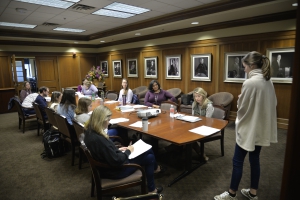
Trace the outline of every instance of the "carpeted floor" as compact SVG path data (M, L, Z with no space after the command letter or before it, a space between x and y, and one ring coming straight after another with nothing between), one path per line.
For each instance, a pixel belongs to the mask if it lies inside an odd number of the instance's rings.
M91 176L88 162L83 165L84 169L78 170L78 157L75 161L76 165L71 167L71 154L69 153L65 156L53 159L42 159L40 155L43 151L42 136L37 136L36 125L35 121L27 124L25 135L18 128L18 124L17 113L0 114L0 132L1 136L0 145L0 199L9 199L13 200L26 199L41 199L45 200L50 199L67 199L90 200L97 199L90 197ZM210 158L208 162L183 179L176 183L170 187L167 186L170 181L182 172L184 159L183 154L179 153L167 153L163 151L157 158L158 162L168 167L167 172L162 176L155 178L156 184L164 186L163 199L174 200L188 200L192 199L207 200L212 200L214 196L223 192L229 188L232 166L232 159L235 142L234 123L231 121L225 131L225 156L221 157L219 141L210 142L206 144L205 149L206 154ZM261 157L261 175L258 195L260 200L274 200L279 199L283 166L287 130L278 129L278 143L270 146L262 148ZM140 188L136 187L113 194L105 196L103 200L110 200L112 196L125 197L136 195L140 193ZM248 156L245 161L243 178L240 184L240 189L249 187L250 181L250 176ZM240 200L245 200L247 199L238 192L238 196ZM196 154L193 158L197 159Z

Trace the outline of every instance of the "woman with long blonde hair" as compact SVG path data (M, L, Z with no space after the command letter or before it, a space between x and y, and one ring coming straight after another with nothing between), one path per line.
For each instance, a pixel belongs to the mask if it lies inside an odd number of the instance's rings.
M199 88L195 88L193 92L194 101L192 105L192 115L210 117L212 117L214 110L214 108L211 101L207 98L207 93L203 88L197 87Z

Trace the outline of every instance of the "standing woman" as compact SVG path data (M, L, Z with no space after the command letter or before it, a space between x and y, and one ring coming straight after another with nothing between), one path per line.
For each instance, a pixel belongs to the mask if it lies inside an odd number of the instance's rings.
M54 110L57 111L57 107L60 102L62 97L62 93L58 91L54 91L53 93L52 91L51 98L51 99L49 107Z
M243 166L245 156L249 153L249 159L251 171L251 181L250 188L241 190L242 194L249 199L258 200L257 193L260 176L260 166L259 159L262 146L270 146L270 143L277 143L277 119L276 110L277 100L273 84L270 78L270 62L267 57L257 52L254 51L249 53L242 59L244 70L248 75L249 78L243 84L241 93L238 99L238 108L236 122L236 142L233 160L233 168L230 187L228 191L214 197L215 200L224 200L228 199L235 200L237 199L236 194L242 176Z
M121 89L119 93L118 101L122 103L123 99L122 100L122 95L126 95L126 104L130 104L132 100L133 94L132 90L129 87L129 85L127 79L123 78L122 81Z
M92 96L92 94L95 94L95 97L98 96L98 90L96 86L91 83L93 82L89 81L85 81L84 83L84 87L83 87L81 92L83 95Z
M156 80L152 80L149 85L148 88L149 91L147 92L145 96L145 100L144 104L149 107L158 108L160 108L160 105L162 101L165 101L169 99L174 102L176 102L176 100L173 96L173 95L166 91L161 89L160 86L159 82Z
M73 119L74 119L76 105L75 92L73 89L65 89L63 93L63 95L60 103L57 108L57 113L66 117L67 120L70 125L73 125L72 120Z
M20 98L21 104L27 96L32 93L31 91L31 87L29 82L27 81L26 80L23 84L23 88L20 93Z

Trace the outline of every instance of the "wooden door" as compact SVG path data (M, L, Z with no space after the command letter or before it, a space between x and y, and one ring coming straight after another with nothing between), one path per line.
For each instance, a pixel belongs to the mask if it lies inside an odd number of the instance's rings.
M36 57L37 73L37 85L38 87L45 86L49 88L50 93L54 91L60 91L58 73L57 57Z

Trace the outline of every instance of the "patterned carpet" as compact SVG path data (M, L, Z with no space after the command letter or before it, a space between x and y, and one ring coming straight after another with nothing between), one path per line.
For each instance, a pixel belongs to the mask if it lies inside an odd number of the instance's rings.
M88 200L97 199L90 197L91 176L88 162L83 165L84 169L78 170L78 157L75 161L75 166L71 167L71 154L69 153L65 156L53 159L42 159L40 155L43 151L42 136L37 136L36 125L35 121L26 124L26 130L24 135L18 128L18 124L17 113L0 114L0 132L1 136L0 145L0 156L1 160L0 171L0 199L42 199L46 200L59 199L69 199ZM170 187L166 185L183 171L184 154L179 152L169 152L161 151L157 158L158 162L168 167L167 172L162 176L155 178L156 185L160 185L164 186L163 199L174 200L189 200L193 199L206 200L212 200L214 196L223 192L229 188L232 166L232 159L235 142L234 122L230 122L225 131L225 156L221 157L219 141L206 143L205 150L206 154L209 158L208 162L197 169L192 173ZM287 130L278 129L278 143L270 146L262 148L261 157L261 176L258 194L260 200L274 200L279 199L283 166ZM240 185L240 189L249 187L250 181L250 172L248 157L246 157L244 168L244 173ZM136 195L141 191L138 187L105 196L103 200L110 200L112 196L125 197ZM240 200L246 200L239 191L238 196ZM196 154L192 156L196 162L197 157Z

